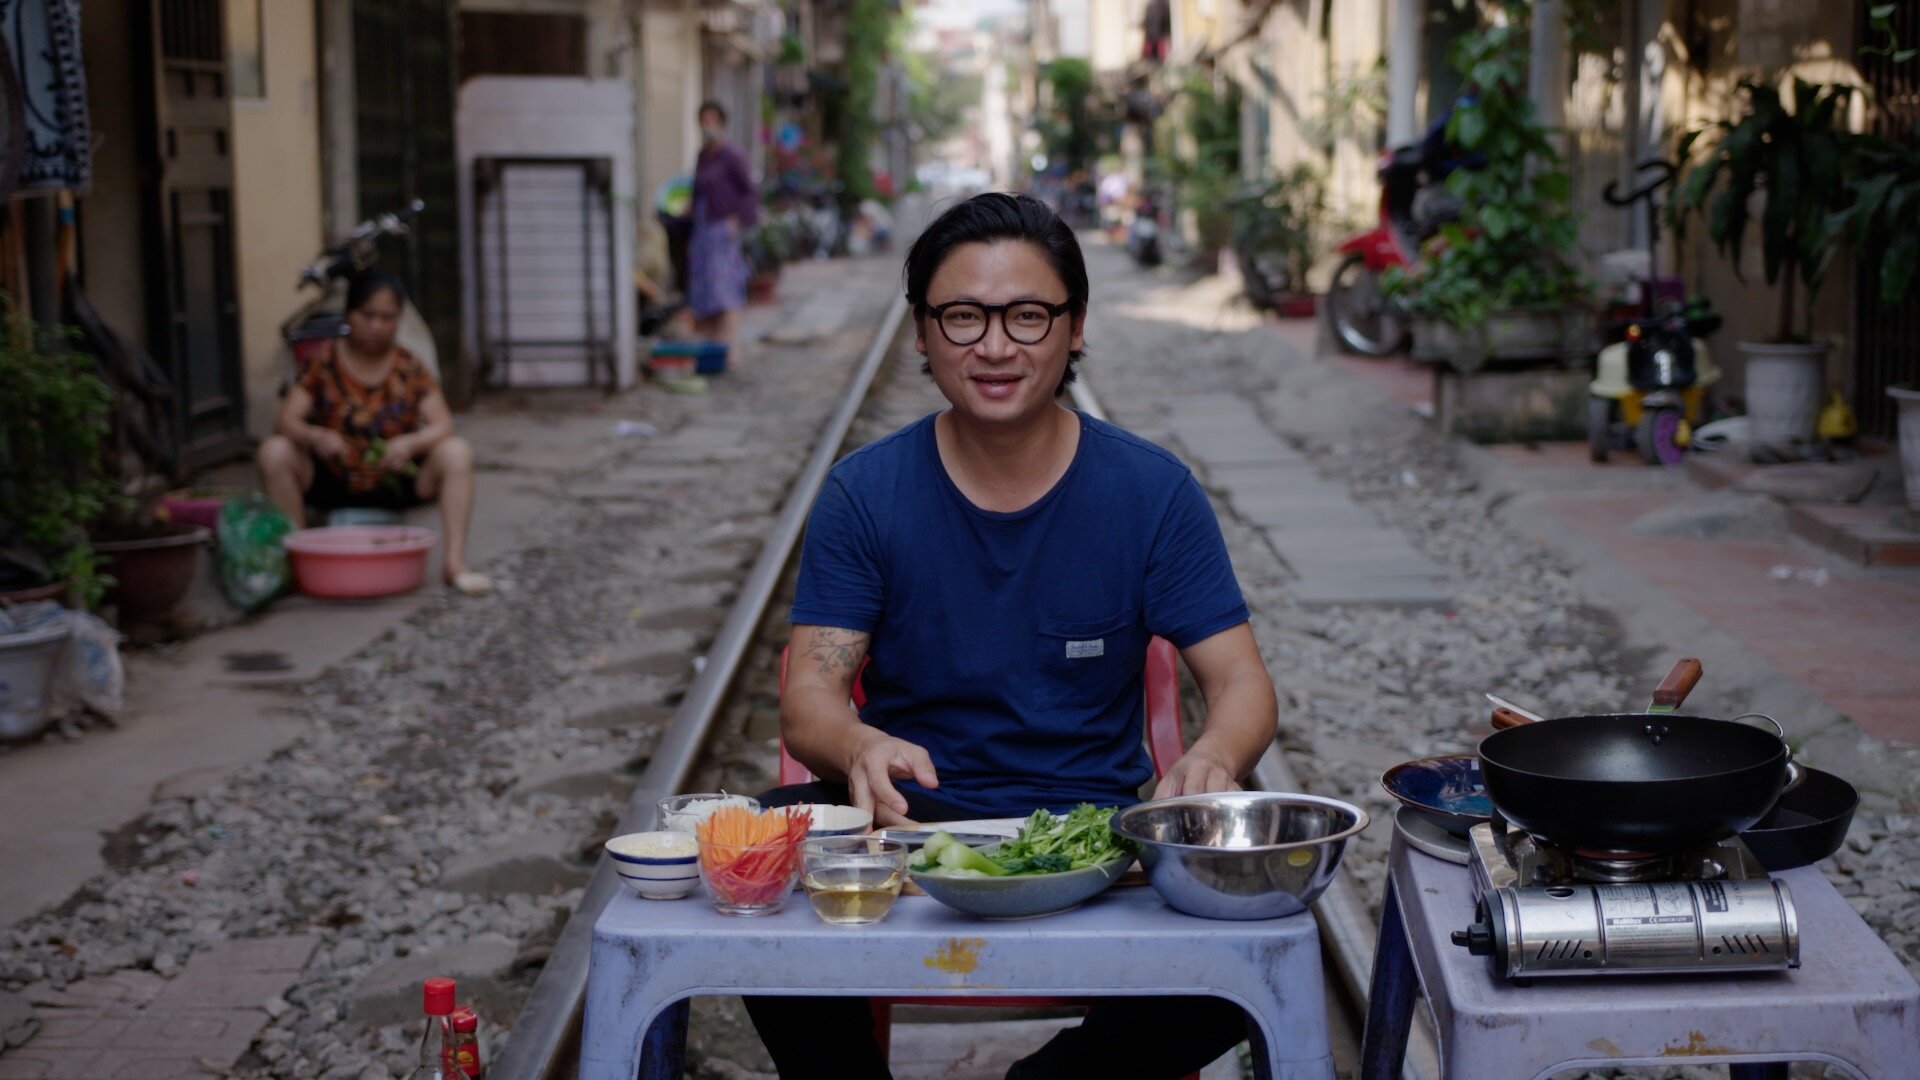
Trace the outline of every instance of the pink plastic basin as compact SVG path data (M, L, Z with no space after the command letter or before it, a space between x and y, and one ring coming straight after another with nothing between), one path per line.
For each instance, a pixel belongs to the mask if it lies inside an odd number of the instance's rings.
M322 598L367 598L393 595L417 589L425 580L429 553L437 542L437 534L430 529L408 526L347 526L300 530L284 538L296 587L305 594Z

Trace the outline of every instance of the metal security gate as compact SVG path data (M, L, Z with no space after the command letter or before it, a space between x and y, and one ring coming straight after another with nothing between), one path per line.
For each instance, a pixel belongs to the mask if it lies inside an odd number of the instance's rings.
M1889 439L1895 437L1896 403L1886 395L1886 387L1902 383L1920 384L1920 298L1911 294L1900 303L1888 306L1879 299L1879 279L1872 266L1860 261L1855 286L1857 338L1853 405L1863 433ZM1897 63L1882 55L1862 55L1858 63L1871 91L1870 131L1883 137L1913 141L1920 121L1920 59ZM1920 0L1900 0L1890 22L1902 48L1920 43ZM1868 8L1884 0L1859 0L1857 42L1874 41L1867 19Z
M246 450L244 399L235 271L229 85L221 0L147 0L134 6L143 45L140 60L154 93L143 150L150 348L167 371L176 390L173 423L183 471L221 460Z
M481 374L489 386L580 385L614 387L613 361L618 270L614 265L611 163L606 159L477 158L474 165Z
M358 202L361 217L398 209L418 197L426 207L406 237L383 244L383 262L404 277L414 300L433 334L446 393L457 407L471 402L472 387L462 345L462 290L457 197L459 183L454 127L454 4L449 0L351 0Z

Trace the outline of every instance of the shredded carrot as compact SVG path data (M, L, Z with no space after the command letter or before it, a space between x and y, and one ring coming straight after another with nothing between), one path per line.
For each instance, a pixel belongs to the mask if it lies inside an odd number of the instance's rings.
M811 813L780 808L758 813L745 807L725 806L694 826L700 845L700 864L710 890L723 904L760 905L776 901L792 884L799 859L799 846L811 825Z

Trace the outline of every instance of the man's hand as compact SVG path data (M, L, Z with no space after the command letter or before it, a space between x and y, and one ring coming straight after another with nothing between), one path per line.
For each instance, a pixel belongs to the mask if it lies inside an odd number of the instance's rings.
M1189 752L1181 757L1166 773L1156 787L1153 797L1157 799L1186 795L1239 790L1240 786L1229 768L1205 753Z
M351 454L351 449L346 439L338 432L333 429L315 426L309 429L308 438L308 446L315 455L325 460L345 462Z
M913 779L925 788L937 788L938 782L934 767L926 750L916 744L890 736L876 730L861 742L845 769L854 806L874 812L876 824L887 825L911 824L907 818L908 802L893 785L893 779Z

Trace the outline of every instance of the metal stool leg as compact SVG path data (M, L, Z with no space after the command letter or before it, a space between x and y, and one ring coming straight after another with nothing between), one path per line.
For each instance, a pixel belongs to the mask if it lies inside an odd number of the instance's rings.
M691 1000L684 998L664 1008L650 1026L642 1043L639 1080L680 1080L685 1071L685 1053Z
M1401 1073L1409 1038L1418 981L1393 880L1390 875L1383 901L1364 1032L1359 1080L1395 1080Z

